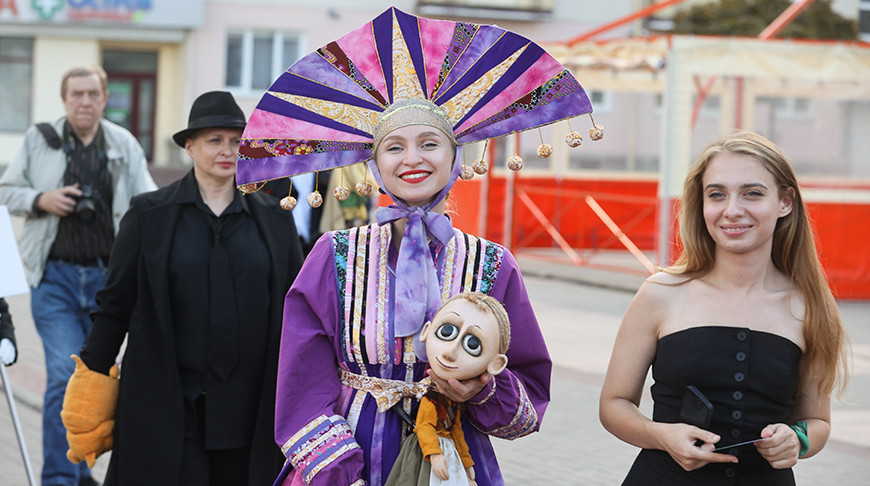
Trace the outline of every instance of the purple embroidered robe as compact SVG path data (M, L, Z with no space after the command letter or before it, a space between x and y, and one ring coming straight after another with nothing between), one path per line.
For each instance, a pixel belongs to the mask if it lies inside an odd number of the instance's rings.
M338 366L361 375L405 381L418 381L424 378L425 363L416 360L411 338L394 338L393 330L394 261L398 250L392 245L390 225L372 225L324 234L317 242L285 299L284 318L278 376L275 427L276 441L288 459L281 478L293 469L285 484L336 486L355 485L383 486L398 454L403 436L403 422L394 410L378 413L376 401L367 393L340 384ZM455 230L455 237L444 247L431 248L443 299L466 290L486 293L503 302L511 321L512 340L508 353L508 367L468 402L461 424L474 462L479 486L504 485L488 436L512 439L537 431L549 400L551 362L516 262L508 250L498 244Z

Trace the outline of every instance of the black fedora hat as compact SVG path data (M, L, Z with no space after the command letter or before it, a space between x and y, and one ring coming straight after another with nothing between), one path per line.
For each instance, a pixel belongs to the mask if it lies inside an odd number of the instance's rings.
M187 140L194 131L207 128L242 128L246 127L246 119L243 112L234 99L231 93L223 91L211 91L200 95L194 102L191 108L187 128L174 134L173 139L179 146L184 147Z

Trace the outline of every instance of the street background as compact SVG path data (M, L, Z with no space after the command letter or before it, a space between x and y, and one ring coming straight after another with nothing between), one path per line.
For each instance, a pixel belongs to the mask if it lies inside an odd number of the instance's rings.
M493 440L507 485L615 485L620 483L637 453L637 449L616 439L601 426L598 419L598 396L620 319L641 281L641 277L553 263L520 253L519 258L530 296L554 362L550 404L539 433L515 441ZM833 420L831 437L825 449L813 458L800 461L795 469L798 484L817 485L866 486L870 477L870 301L847 301L839 304L851 340L854 359L849 387L843 399L833 403ZM31 461L37 480L41 469L41 407L45 378L42 346L31 319L29 294L8 297L16 329L20 361L7 369ZM5 398L0 407L0 485L16 486L29 484ZM631 265L631 257L621 252L600 256L605 262L623 266ZM108 453L97 461L95 477L102 480L108 461ZM640 408L648 415L652 409L648 388Z

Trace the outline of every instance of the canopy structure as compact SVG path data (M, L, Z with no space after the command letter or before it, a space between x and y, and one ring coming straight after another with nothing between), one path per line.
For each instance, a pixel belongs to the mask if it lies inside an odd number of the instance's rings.
M794 161L816 152L828 152L827 156L818 156L811 175L796 165L807 202L870 206L870 161L866 158L870 150L870 100L870 44L861 42L838 42L791 40L763 40L757 38L665 35L660 36L544 46L556 59L568 67L588 92L643 93L661 95L661 115L659 161L659 206L657 243L660 265L669 263L674 257L674 204L681 192L683 180L697 152L717 135L738 128L756 131L778 143ZM825 104L800 123L780 123L773 129L771 101L789 100ZM699 102L708 94L715 95L719 106L713 132L696 129ZM852 278L863 281L864 292L870 297L870 257L848 255L853 259ZM841 244L834 236L822 234L825 248L834 248ZM857 222L851 222L847 234L854 239ZM615 122L611 120L609 134L615 136ZM624 140L625 145L633 145L633 140Z

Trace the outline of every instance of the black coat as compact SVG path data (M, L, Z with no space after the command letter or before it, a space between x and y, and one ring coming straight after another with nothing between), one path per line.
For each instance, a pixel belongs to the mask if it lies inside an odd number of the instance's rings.
M189 175L157 191L134 197L131 208L122 220L109 263L106 287L97 296L98 309L93 315L94 327L83 353L83 360L88 363L88 348L111 350L122 343L117 342L118 331L122 329L128 333L128 343L123 360L114 434L114 446L105 485L178 485L184 436L184 405L181 381L177 367L169 289L169 254L181 206L176 200L180 187L193 176ZM271 485L285 458L274 441L274 411L278 353L284 296L301 266L303 259L291 213L281 209L276 198L257 193L245 196L253 217L270 255L271 265L269 324L268 359L253 438L249 471L249 485Z
M323 196L323 204L315 208L310 208L309 231L309 240L305 241L300 238L303 250L303 254L307 256L313 246L322 234L320 231L320 224L323 212L327 202L334 203L333 194L327 194L331 175L331 171L322 171L316 173L316 179L315 186ZM307 200L303 198L299 200L300 196L295 186L291 186L289 179L285 178L271 181L265 184L261 191L279 199L288 195L288 187L290 190L289 194L298 200L297 204L308 204Z

